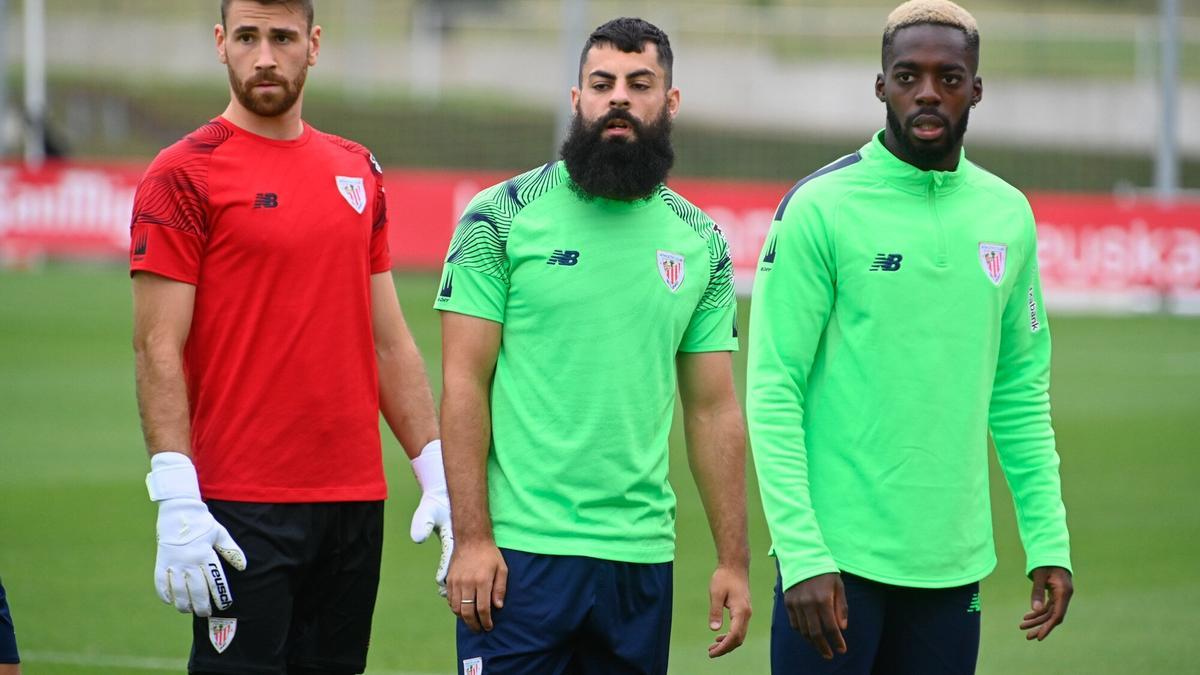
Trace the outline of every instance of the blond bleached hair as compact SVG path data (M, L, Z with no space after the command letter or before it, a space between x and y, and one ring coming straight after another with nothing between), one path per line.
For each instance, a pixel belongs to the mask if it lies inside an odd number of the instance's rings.
M947 26L961 30L966 37L968 47L978 62L979 40L978 24L972 14L951 0L909 0L895 8L888 16L883 35L883 60L886 69L887 56L896 32L907 27L926 24Z

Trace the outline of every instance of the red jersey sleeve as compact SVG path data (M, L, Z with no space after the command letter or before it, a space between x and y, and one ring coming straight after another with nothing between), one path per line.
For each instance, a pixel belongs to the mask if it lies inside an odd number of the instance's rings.
M389 271L391 267L390 251L388 239L388 225L386 196L381 167L372 154L368 153L369 164L375 179L376 187L370 248L370 269L372 274Z
M191 284L197 284L203 253L209 232L208 203L208 168L212 151L232 133L214 121L160 153L147 170L136 190L131 221L130 272L146 271Z

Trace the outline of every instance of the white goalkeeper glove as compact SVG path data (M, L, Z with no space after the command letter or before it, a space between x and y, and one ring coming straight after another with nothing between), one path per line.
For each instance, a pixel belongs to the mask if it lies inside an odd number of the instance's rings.
M441 541L441 556L435 579L441 596L447 596L446 579L449 563L454 545L454 537L451 522L450 506L443 465L440 440L434 440L425 446L419 456L410 461L423 494L412 519L410 533L414 542L423 543L435 529Z
M159 597L167 604L173 604L178 611L204 617L212 615L211 595L218 610L225 610L233 603L232 594L217 553L236 569L242 571L246 566L245 555L223 526L217 523L200 497L197 474L189 457L178 452L160 452L151 457L151 469L146 481L151 500L159 503L157 526L157 553L155 571L155 584Z

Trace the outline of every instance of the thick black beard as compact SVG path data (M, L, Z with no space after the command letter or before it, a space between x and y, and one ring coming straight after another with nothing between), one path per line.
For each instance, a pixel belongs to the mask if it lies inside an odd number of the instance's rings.
M957 123L951 124L949 120L934 110L922 109L913 113L903 126L889 103L885 105L888 125L902 152L906 156L902 158L920 168L924 168L940 164L952 154L958 152L968 127L970 108L965 109ZM910 134L915 118L923 113L940 117L948 132L943 143L933 144L916 144Z
M580 196L588 201L597 197L631 202L649 196L657 186L665 181L674 161L674 152L670 140L672 121L665 105L661 114L653 123L643 124L624 109L614 109L593 123L585 123L577 108L569 132L560 149L560 154ZM633 140L605 139L602 135L607 124L616 119L624 120L633 128L634 136Z
M244 83L238 80L231 67L228 67L228 75L233 93L241 105L252 113L261 117L274 117L284 114L296 104L305 83L308 68L306 64L293 81L289 82L276 76L264 73L252 77ZM283 90L281 95L264 98L253 95L253 87L264 82L268 82L280 85Z

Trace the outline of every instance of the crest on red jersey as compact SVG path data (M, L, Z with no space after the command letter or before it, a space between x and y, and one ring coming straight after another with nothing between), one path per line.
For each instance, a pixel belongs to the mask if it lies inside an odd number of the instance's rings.
M659 250L657 253L657 259L658 269L664 282L672 292L676 292L682 283L684 278L685 269L683 256L675 253Z
M340 193L350 205L357 213L362 214L365 208L367 202L363 179L359 177L336 176L336 182Z
M979 256L984 272L993 283L998 285L1003 277L1005 269L1007 245L981 242L979 246Z

